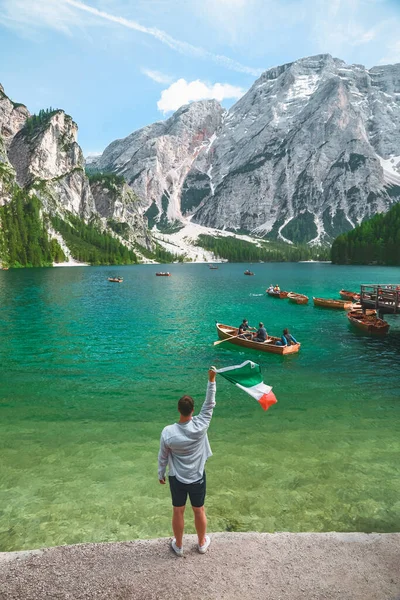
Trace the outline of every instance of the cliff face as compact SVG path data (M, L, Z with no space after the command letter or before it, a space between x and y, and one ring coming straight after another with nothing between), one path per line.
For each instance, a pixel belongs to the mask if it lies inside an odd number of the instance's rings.
M5 93L1 83L0 86L0 135L6 147L13 137L23 126L29 114L29 112L25 106L11 101Z
M42 201L45 212L53 212L62 213L69 211L87 220L93 215L95 208L88 180L84 172L84 161L82 152L77 142L77 126L70 117L62 111L58 110L49 113L31 124L28 122L13 138L9 146L8 156L17 174L17 183L22 187L31 187Z
M20 130L29 114L25 106L17 104L11 101L5 93L3 88L0 84L0 206L7 202L9 202L12 196L12 189L15 184L16 174L12 166L9 161L7 151L10 142L15 134Z
M153 243L147 231L147 222L139 208L137 201L133 201L129 194L134 195L129 191L119 191L115 193L115 199L107 204L97 201L99 191L98 186L93 194L84 169L85 163L81 149L77 142L77 126L70 116L59 110L42 111L37 115L30 116L26 108L12 103L1 88L0 93L0 178L0 205L10 201L15 186L37 196L41 200L43 213L68 218L68 213L72 213L87 222L94 219L103 224L104 229L115 236L115 231L108 226L107 219L111 219L117 222L124 218L127 230L122 242L130 247L137 241L149 249L153 248Z
M231 108L213 144L206 164L194 162L189 190L196 184L196 194L204 192L203 204L195 214L194 221L220 228L224 226L275 236L293 241L317 242L330 239L376 213L385 211L400 198L400 177L394 176L384 159L400 155L400 65L367 70L358 64L350 66L328 54L305 59L266 71L239 102Z
M153 243L147 227L143 219L138 198L125 182L108 181L106 177L104 180L100 179L91 183L91 191L94 199L96 212L102 217L104 225L109 227L120 236L121 240L126 240L130 242L136 242L146 248L151 249Z
M216 129L220 127L225 110L215 100L192 103L182 107L164 122L157 122L133 133L123 140L117 140L108 146L100 157L91 161L91 167L103 171L112 172L122 175L140 199L144 211L150 208L150 216L157 221L173 221L182 218L181 201L182 187L186 177L198 155L208 148Z

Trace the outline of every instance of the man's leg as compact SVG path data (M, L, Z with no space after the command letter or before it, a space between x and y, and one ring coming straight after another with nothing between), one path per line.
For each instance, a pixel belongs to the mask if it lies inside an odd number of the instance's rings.
M207 526L207 520L204 506L200 507L196 507L192 506L194 514L195 526L198 537L198 542L199 546L203 546L205 542L205 538Z
M204 545L206 540L205 540L207 524L207 520L204 506L206 493L206 474L204 471L202 479L195 483L190 485L189 494L194 516L195 526L198 537L198 542L200 547Z
M178 481L175 476L169 476L170 489L172 498L173 509L172 528L174 533L176 546L180 549L182 548L182 541L184 529L184 514L187 497L187 492L184 484Z
M173 506L173 510L172 527L176 542L177 548L182 548L183 543L184 521L184 516L185 506L181 506L179 507Z

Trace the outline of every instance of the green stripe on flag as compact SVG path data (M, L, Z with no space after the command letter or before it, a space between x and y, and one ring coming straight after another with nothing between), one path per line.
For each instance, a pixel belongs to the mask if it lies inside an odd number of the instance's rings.
M259 365L250 361L246 361L240 365L224 368L216 371L219 374L229 381L240 384L242 386L248 388L252 387L262 382L261 370Z

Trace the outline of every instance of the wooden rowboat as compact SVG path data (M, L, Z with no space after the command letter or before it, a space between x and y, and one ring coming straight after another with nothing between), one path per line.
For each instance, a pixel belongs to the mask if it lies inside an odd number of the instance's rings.
M350 301L353 300L355 301L360 299L360 294L355 292L347 291L349 290L344 290L342 289L339 293L339 294L342 299L342 300L346 300Z
M305 295L292 292L290 292L287 297L288 297L289 301L290 301L297 304L307 304L309 300L309 298Z
M247 270L243 273L246 275L252 276L255 274L249 270Z
M218 336L221 339L233 338L226 341L239 346L264 352L268 352L281 355L297 353L299 350L301 345L300 343L289 346L276 346L274 343L282 338L276 337L271 337L265 342L256 342L245 338L233 337L238 335L238 328L218 323L216 325Z
M123 282L123 278L114 278L110 277L109 276L108 281L113 282L121 283Z
M281 299L287 298L289 293L290 292L285 291L281 291L277 292L271 291L266 290L266 291L269 296Z
M375 334L383 335L388 333L390 325L385 321L375 316L371 315L369 316L358 311L350 311L347 316L351 324L368 333Z
M335 309L344 310L350 310L354 304L350 301L338 300L333 299L317 298L313 297L313 301L314 305L319 307Z
M377 312L375 309L364 309L364 311L363 311L361 303L353 303L351 311L352 312L362 313L368 316L376 316Z
M162 277L160 276L167 277L172 275L168 272L158 272L157 271L156 276Z

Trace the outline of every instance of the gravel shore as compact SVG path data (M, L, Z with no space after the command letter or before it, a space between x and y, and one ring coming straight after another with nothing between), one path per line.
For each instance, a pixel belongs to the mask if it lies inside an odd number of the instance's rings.
M300 534L218 533L211 535L212 543L206 555L200 555L196 550L196 537L189 535L184 538L185 557L177 558L169 548L169 539L66 546L28 552L0 553L0 600L218 600L400 600L400 534L372 534L352 533Z

